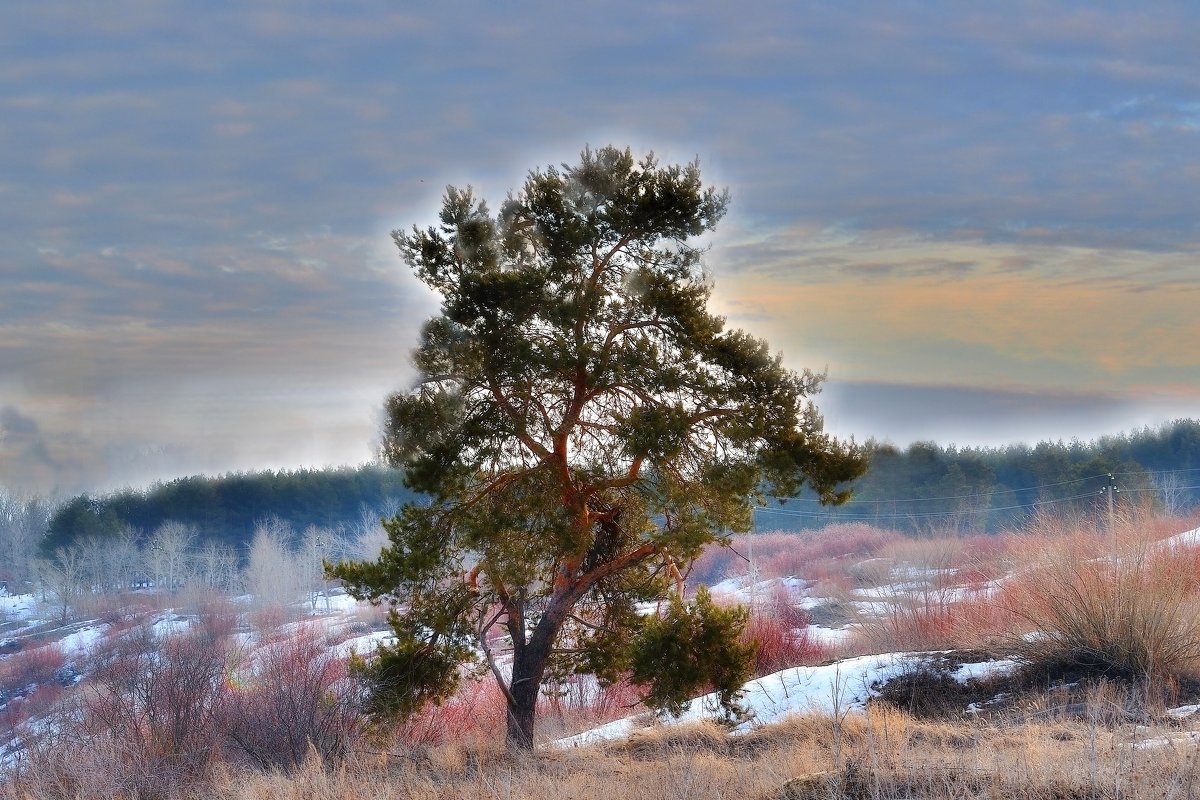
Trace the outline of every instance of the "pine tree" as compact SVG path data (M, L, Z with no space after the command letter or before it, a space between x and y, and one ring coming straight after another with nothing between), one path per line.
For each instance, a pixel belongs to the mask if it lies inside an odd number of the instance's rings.
M442 300L441 312L425 324L413 359L420 376L415 388L387 400L383 454L430 503L409 505L385 524L391 542L376 562L344 564L332 569L358 596L393 603L392 624L397 640L366 668L374 680L373 706L378 713L407 713L454 691L462 662L480 653L507 696L509 744L531 748L538 691L546 679L581 669L612 679L632 672L656 704L669 708L711 684L731 699L750 654L735 641L742 621L706 602L686 613L677 597L666 619L677 628L673 637L638 613L637 604L678 595L681 574L706 545L751 526L753 506L767 493L792 494L806 484L829 504L847 500L846 484L866 469L860 450L827 436L812 401L823 376L790 371L762 340L726 326L706 309L711 289L695 239L713 229L726 210L728 194L702 185L698 164L662 166L651 154L637 161L629 149L585 149L577 165L535 170L494 216L470 189L448 188L437 227L392 233L403 259ZM705 639L684 674L648 654L648 648L691 635ZM495 664L497 637L505 635L512 654L511 678Z

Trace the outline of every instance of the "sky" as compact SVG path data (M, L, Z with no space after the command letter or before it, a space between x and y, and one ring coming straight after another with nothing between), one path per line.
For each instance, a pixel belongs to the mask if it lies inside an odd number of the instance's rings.
M830 431L847 438L985 445L1092 437L1200 414L1200 11L1196 3L747 2L379 2L45 0L0 4L0 484L23 492L97 491L193 473L360 463L374 457L383 400L414 378L408 358L419 324L438 308L396 255L388 231L434 221L444 186L471 184L495 206L534 167L573 161L585 145L623 144L673 163L699 159L706 182L729 188L733 204L709 244L714 307L734 325L766 338L790 366L828 372L818 403Z

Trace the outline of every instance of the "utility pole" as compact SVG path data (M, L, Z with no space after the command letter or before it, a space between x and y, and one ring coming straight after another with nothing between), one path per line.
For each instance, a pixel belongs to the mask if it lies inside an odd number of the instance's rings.
M1115 478L1113 473L1108 473L1108 484L1106 488L1108 517L1108 524L1110 540L1110 548L1112 552L1112 556L1115 565L1117 551L1117 538L1115 518L1114 495L1118 490L1115 484Z
M749 589L750 611L752 617L756 612L756 591L757 575L754 557L753 543L756 526L752 524L748 537L748 548L749 570L750 585Z

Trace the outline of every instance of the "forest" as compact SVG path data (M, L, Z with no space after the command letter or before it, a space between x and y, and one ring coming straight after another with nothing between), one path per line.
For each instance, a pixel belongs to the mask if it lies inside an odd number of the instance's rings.
M854 484L854 499L840 507L821 507L812 493L792 498L775 498L756 512L756 531L813 529L835 522L865 522L913 534L991 533L1018 526L1039 509L1059 513L1094 511L1106 504L1109 491L1117 498L1132 497L1170 514L1182 513L1200 500L1200 420L1180 419L1161 426L1084 441L1043 441L1035 445L1015 444L1000 448L962 447L917 441L904 449L871 440L864 446L870 457L870 470Z
M144 490L128 489L104 495L78 495L59 505L50 517L40 549L47 555L78 540L114 537L131 528L141 538L169 521L197 529L201 538L227 544L244 551L258 525L266 520L276 520L299 532L311 527L332 529L358 522L365 512L375 516L394 511L414 496L405 488L401 472L374 464L355 467L288 470L186 477L156 484Z
M813 529L835 522L863 521L913 534L993 532L1016 525L1037 510L1093 510L1106 501L1106 491L1139 497L1168 513L1180 513L1200 501L1200 420L1182 419L1164 425L1083 442L1079 440L1018 444L1000 448L959 447L919 441L903 449L875 441L864 444L871 461L869 471L854 484L854 499L841 507L822 507L811 493L793 498L772 498L755 512L756 531ZM131 528L144 536L169 521L195 528L202 538L230 545L244 553L259 522L275 518L299 532L313 526L330 529L358 523L363 514L389 513L413 498L399 471L375 465L355 467L183 477L142 490L129 489L104 495L76 495L50 511L40 502L30 505L32 520L22 518L23 529L0 538L37 538L45 555L81 539L113 537ZM46 531L25 531L32 525Z

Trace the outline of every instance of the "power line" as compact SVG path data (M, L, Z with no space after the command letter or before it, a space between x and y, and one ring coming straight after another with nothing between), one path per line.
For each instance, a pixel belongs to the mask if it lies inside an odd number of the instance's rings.
M908 512L888 514L876 514L865 516L855 516L840 514L835 511L819 512L812 512L793 509L756 506L753 510L768 513L813 518L827 518L848 521L864 521L887 517L909 519L943 517L975 513L988 513L1021 509L1074 501L1103 495L1104 490L1100 490L1067 497L1042 500L1016 505L951 511L916 512ZM1142 489L1136 491L1157 491L1159 490Z
M1110 476L1129 476L1138 475L1153 476L1194 472L1200 472L1200 468L1182 468L1169 470L1152 470L1109 472L1101 473L1058 482L1018 488L1009 488L951 496L915 497L887 499L869 499L851 500L841 506L846 507L850 505L912 503L984 498L999 495L1036 491L1106 478ZM772 495L775 499L793 502L821 503L819 498L796 496L784 496ZM1144 488L1137 491L1161 491L1163 487ZM1196 487L1169 487L1183 490Z
M1070 480L1053 483L1014 489L1005 489L951 496L852 500L845 503L842 507L858 504L883 504L929 502L948 500L973 499L1013 493L1027 492L1068 485L1107 477L1109 472ZM772 496L780 500L817 503L822 502L817 498L809 498L797 496Z

